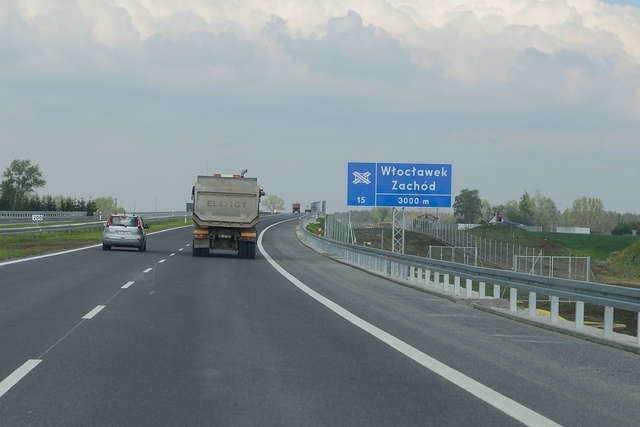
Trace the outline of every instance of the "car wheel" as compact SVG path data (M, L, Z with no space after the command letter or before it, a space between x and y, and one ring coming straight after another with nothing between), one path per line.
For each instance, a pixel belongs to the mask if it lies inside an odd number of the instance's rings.
M111 246L109 245L107 245L103 243L102 248L105 251L107 251L111 249Z

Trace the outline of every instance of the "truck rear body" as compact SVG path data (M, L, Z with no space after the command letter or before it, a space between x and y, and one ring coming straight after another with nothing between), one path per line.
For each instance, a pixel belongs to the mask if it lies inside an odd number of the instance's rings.
M256 178L246 178L237 176L198 176L193 191L194 206L193 211L194 230L193 235L193 252L194 256L208 255L210 249L220 249L237 251L239 256L247 258L255 257L256 227L259 217L259 204L262 191L258 185Z

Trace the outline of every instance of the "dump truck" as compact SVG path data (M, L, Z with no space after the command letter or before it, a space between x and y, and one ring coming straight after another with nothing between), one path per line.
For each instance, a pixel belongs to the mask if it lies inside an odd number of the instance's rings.
M256 250L256 227L259 217L259 209L260 199L264 194L263 190L258 186L257 178L244 177L246 170L239 174L230 175L216 174L211 176L199 175L192 189L193 211L193 219L194 227L193 232L192 255L196 257L209 255L210 249L235 251L242 258L255 258Z
M299 214L301 212L300 203L293 203L292 206L292 213L297 213Z

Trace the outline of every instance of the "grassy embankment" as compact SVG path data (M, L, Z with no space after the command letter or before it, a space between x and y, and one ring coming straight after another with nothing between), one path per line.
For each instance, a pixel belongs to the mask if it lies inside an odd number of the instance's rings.
M29 234L18 236L0 236L0 261L70 249L100 243L102 238L102 230L80 230L53 232L50 234L44 233L40 233L34 230L34 234ZM159 231L180 226L184 226L184 218L169 219L146 220L150 227L149 232ZM189 220L187 224L191 224Z
M590 235L541 232L529 232L505 226L489 226L477 228L471 231L472 234L499 241L504 241L543 250L544 255L573 256L591 256L591 265L596 281L615 284L640 285L640 271L637 267L637 256L635 268L633 266L633 254L629 252L639 240L637 236Z

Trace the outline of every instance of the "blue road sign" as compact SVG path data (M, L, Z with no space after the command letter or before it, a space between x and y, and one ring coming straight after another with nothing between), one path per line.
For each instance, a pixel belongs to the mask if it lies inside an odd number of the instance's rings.
M348 167L347 205L352 206L418 207L451 207L452 165L448 164L379 163L371 163L349 162Z

